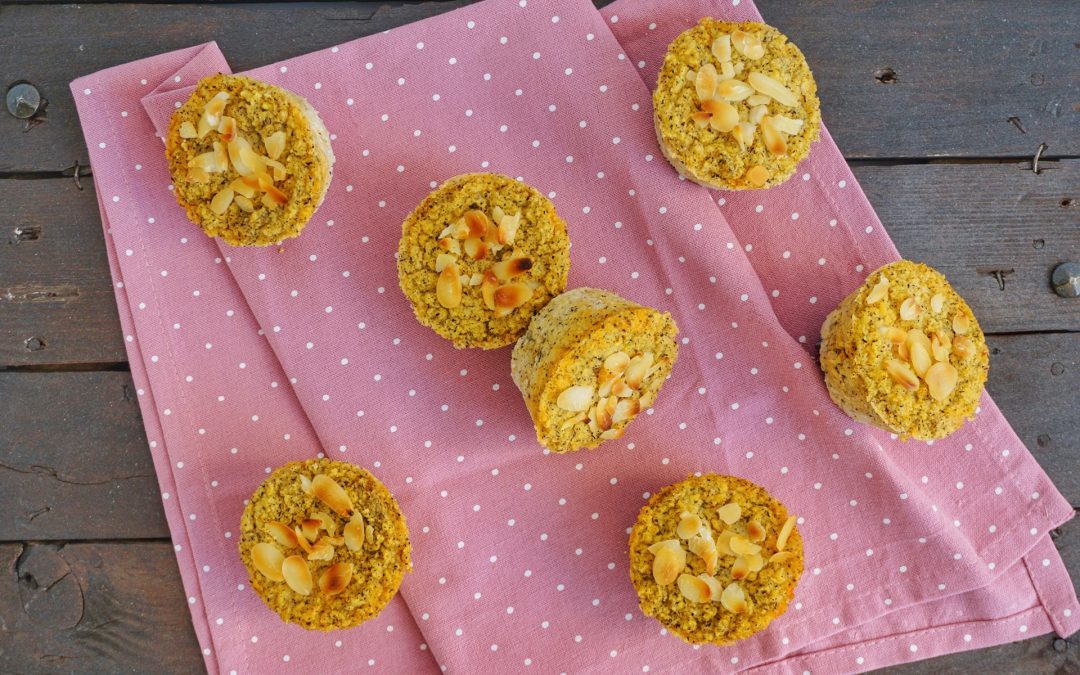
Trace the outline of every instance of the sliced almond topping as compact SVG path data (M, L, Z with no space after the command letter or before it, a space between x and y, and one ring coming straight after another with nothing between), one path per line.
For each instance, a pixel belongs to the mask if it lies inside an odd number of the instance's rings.
M921 343L916 343L910 347L910 360L915 373L921 378L925 377L933 362L929 352Z
M301 595L309 595L313 587L313 582L310 570L304 558L298 555L294 555L284 559L282 567L282 574L287 584L292 590Z
M680 547L662 546L655 553L653 564L653 577L657 584L664 586L668 585L675 581L686 565L686 551Z
M782 564L795 557L793 552L787 551L779 551L771 556L769 559L770 563Z
M747 58L753 60L761 59L764 55L764 48L758 36L748 32L738 30L733 32L731 38L732 46L738 52Z
M685 75L685 79L688 84L693 85L696 80L697 73L694 69L689 69Z
M731 537L728 543L729 547L736 555L745 556L761 552L761 546L753 543L746 537L742 535L736 534Z
M305 553L309 553L313 550L311 544L304 534L300 526L296 526L292 529L297 538L298 543Z
M625 421L632 420L640 411L640 403L638 399L623 399L619 400L612 415L612 424L618 424Z
M702 101L702 110L710 114L710 124L714 130L725 133L730 132L739 123L739 115L738 111L732 104L725 101L717 100L713 100Z
M774 155L781 156L787 154L787 144L783 136L775 127L770 117L766 116L761 119L760 127L761 127L765 144L767 150Z
M216 124L212 125L209 118L205 113L199 119L197 130L197 137L200 139L204 137L216 128Z
M504 260L494 264L490 269L500 281L506 282L532 269L533 263L530 258L521 256L515 256Z
M724 80L733 79L736 74L736 70L730 62L725 62L721 64L719 80L723 81Z
M254 210L254 205L251 199L237 193L234 197L234 201L243 212L252 213Z
M220 120L220 117L224 111L226 104L230 97L228 92L221 91L216 94L207 103L204 108L204 112L207 116L211 124L216 127Z
M895 327L888 327L882 326L881 329L882 334L892 347L897 347L904 344L907 338L907 331L901 328Z
M970 329L970 320L967 314L959 313L953 318L952 327L955 332L960 335L966 335Z
M681 550L682 546L681 541L677 539L667 539L650 545L648 549L650 553L656 555L661 548L669 547L674 549Z
M449 309L457 308L460 305L462 297L462 288L458 270L456 264L451 263L444 267L438 277L436 287L436 296L437 300L442 307Z
M591 416L592 420L596 422L597 428L601 431L608 431L612 426L612 414L608 412L606 403L608 399L604 399L592 408Z
M268 201L273 205L272 208L286 204L288 200L286 195L271 184L263 185L261 182L260 184L265 193L262 200L265 205Z
M516 237L516 234L519 228L521 219L521 212L512 216L504 215L498 220L498 229L497 227L498 242L503 245L512 245Z
M750 72L747 76L747 81L753 89L772 98L784 106L795 107L798 105L798 98L795 93L789 89L777 80L760 72Z
M468 229L468 236L473 237L483 237L491 225L489 218L484 212L476 209L469 209L464 215L464 221Z
M931 336L931 353L935 361L948 361L951 344L947 338L936 333Z
M219 123L217 130L221 135L224 142L227 143L231 141L236 137L237 127L236 121L234 118L227 116L222 116Z
M436 241L439 249L456 255L460 255L462 251L460 241L451 237L444 237Z
M717 89L718 79L718 75L715 67L710 63L702 67L697 73L695 80L695 90L698 97L699 101L705 101L713 98Z
M756 93L746 99L747 104L751 106L758 106L767 105L772 99L764 94Z
M495 294L499 284L498 280L493 271L489 269L483 273L481 288L482 297L486 307L490 310L495 310Z
M496 289L494 296L494 302L495 306L494 317L499 318L507 315L517 308L525 304L533 296L533 291L531 287L522 283L516 282L511 282Z
M905 341L909 350L909 354L913 346L917 344L921 345L929 352L931 345L930 339L919 329L913 329L908 332Z
M952 346L957 356L962 359L974 354L974 345L970 339L962 335L957 335L952 341Z
M901 320L911 321L916 319L922 312L922 308L914 297L907 297L902 303L900 307L899 313Z
M284 555L273 544L265 543L257 543L252 547L251 552L252 564L262 574L272 581L279 582L283 580L282 571L282 564L284 560Z
M748 563L750 572L758 572L764 567L764 560L760 552L746 556Z
M628 354L623 351L616 351L608 356L603 362L603 366L605 370L614 375L620 375L624 373L628 366L631 360Z
M910 366L906 363L897 359L890 359L886 364L886 371L894 381L910 391L916 391L919 387L919 380L917 376Z
M352 516L354 508L351 500L343 488L332 478L324 474L317 474L312 481L313 495L324 503L335 512L342 516L347 518Z
M939 362L930 367L926 374L925 378L930 395L939 402L947 400L955 388L958 380L958 370L948 362Z
M749 572L749 563L747 557L743 556L739 556L734 563L731 570L732 579L739 580L745 579Z
M216 194L211 201L210 207L213 212L219 215L224 214L233 201L234 196L234 192L230 187L225 187Z
M319 577L319 588L322 593L329 595L334 595L344 590L351 580L353 573L353 563L337 563L327 568L325 572Z
M710 121L712 117L712 114L704 111L696 111L690 115L695 124L699 128L703 128L710 125Z
M901 360L906 361L910 360L909 348L906 342L897 346L897 354Z
M487 246L480 238L470 237L464 241L463 248L466 255L475 260L480 260L486 257L488 250Z
M703 524L702 519L698 515L687 512L681 513L681 518L676 531L678 535L681 539L689 539L697 535L701 529Z
M321 528L326 531L328 535L332 537L335 536L337 528L337 524L330 515L323 512L315 512L310 515L312 519L319 521Z
M744 593L741 587L736 583L732 581L722 592L720 601L724 608L736 614L745 613L748 609Z
M803 125L803 120L791 118L781 115L774 115L771 118L776 129L785 134L792 135L798 134L801 130Z
M579 385L577 386L572 386L562 391L557 398L556 405L561 409L574 412L582 412L588 410L592 402L594 391L593 387L585 385Z
M260 199L260 203L265 207L272 210L277 209L279 205L270 195L264 193Z
M312 550L307 557L308 560L315 560L328 561L333 559L334 553L334 545L325 537L312 546Z
M718 516L725 524L730 525L734 524L741 517L742 511L740 505L734 502L731 502L719 508L717 512Z
M934 313L940 313L944 305L945 300L945 296L939 293L933 295L930 302L931 308Z
M273 169L273 176L275 181L283 181L287 176L286 167L281 162L271 159L263 158L263 160L267 166Z
M615 379L612 383L610 390L611 393L621 398L631 397L635 391L635 390L626 383L625 379L620 377Z
M209 173L219 173L225 171L228 167L228 156L220 142L214 142L214 150L209 152L203 153L190 160L188 166L192 168L198 168Z
M654 357L653 353L647 351L637 356L633 357L628 365L624 375L625 383L635 390L639 390L649 370L652 366L654 361Z
M745 177L752 186L757 187L763 187L770 177L770 172L764 166L756 165L747 170Z
M722 34L715 39L712 43L711 48L712 53L721 63L726 62L731 60L731 37L726 34Z
M189 182L198 183L204 183L208 182L210 177L208 173L201 168L194 167L187 170L187 178Z
M694 536L688 540L688 547L690 552L702 559L706 566L707 573L711 575L715 573L719 552L715 543L712 539L701 536Z
M300 479L302 491L309 496L313 496L313 492L312 488L311 479L304 475L300 475Z
M251 178L243 177L235 179L229 183L229 187L237 194L249 199L254 198L257 192L258 184L257 180L252 180Z
M734 534L731 530L723 530L716 539L717 548L719 553L725 555L734 556L735 554L730 547L730 541Z
M728 79L720 82L716 87L716 91L715 96L721 99L732 102L741 101L746 99L754 93L753 87L742 81L737 79Z
M753 145L754 141L754 135L756 127L748 122L740 122L738 126L732 131L732 135L736 140L741 150L745 150Z
M301 530L304 536L308 541L313 543L316 539L321 525L320 521L312 518L303 520L301 524Z
M344 544L344 537L324 536L322 540L327 542L333 546L340 546Z
M711 599L711 591L709 586L706 582L699 578L688 574L681 574L678 578L678 587L682 596L693 602L698 603L709 602Z
M698 578L705 582L709 586L710 596L710 601L719 601L722 595L723 589L723 585L713 576L706 573L698 574Z
M227 144L228 158L231 162L235 170L242 176L247 176L256 174L262 168L262 162L257 161L253 164L248 164L245 160L245 155L249 154L254 155L254 154L246 140L242 136L238 136Z
M560 426L560 431L564 431L588 420L588 415L584 412L573 416L564 421Z
M363 546L365 538L365 525L362 517L357 513L345 526L343 531L344 543L347 548L351 551L359 551Z
M243 140L238 149L239 158L243 164L256 174L265 172L268 160L255 152L247 141L237 137L233 142Z
M749 114L745 117L750 124L756 125L760 124L767 115L768 109L766 105L758 105L751 108Z
M300 543L296 540L296 536L292 529L280 522L276 521L271 521L266 524L265 529L278 543L287 548L296 548Z
M188 139L196 138L198 134L194 125L189 121L183 121L179 128L179 134L181 138Z
M284 131L278 131L263 139L265 149L267 154L271 159L275 160L279 159L285 148L286 139L286 135Z
M889 280L883 273L877 283L870 292L866 295L866 304L873 304L886 298L888 292Z
M765 539L766 531L762 524L755 520L751 520L748 524L747 529L747 534L750 540L755 543L760 543Z
M793 531L796 523L796 516L789 516L789 517L779 531L776 544L777 551L783 551L785 548L789 538Z

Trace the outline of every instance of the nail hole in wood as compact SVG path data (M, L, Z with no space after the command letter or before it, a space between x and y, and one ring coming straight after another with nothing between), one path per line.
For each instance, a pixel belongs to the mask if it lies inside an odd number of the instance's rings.
M892 68L886 67L877 70L874 74L875 79L880 83L887 84L895 84L898 80L896 72Z

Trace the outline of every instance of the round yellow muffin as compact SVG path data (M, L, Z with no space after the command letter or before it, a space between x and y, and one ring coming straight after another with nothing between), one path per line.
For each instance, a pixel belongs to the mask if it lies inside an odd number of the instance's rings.
M513 350L511 362L511 375L522 394L533 420L539 442L554 452L562 453L597 446L605 440L619 438L628 424L643 410L652 405L663 383L670 373L678 354L677 326L669 314L638 305L609 292L590 288L577 288L556 297L537 314Z
M187 213L188 218L212 237L219 237L232 246L267 246L298 235L322 202L330 183L334 158L328 133L317 113L306 100L286 90L245 76L219 74L201 79L189 98L173 115L166 139L166 154L177 200Z
M452 177L427 196L403 223L398 255L399 282L419 321L453 343L456 348L477 347L491 350L512 343L524 332L534 314L565 289L569 267L569 242L565 222L556 214L553 204L534 188L508 177L485 172Z
M353 627L379 614L396 593L406 572L411 571L410 546L404 515L386 487L366 470L351 464L325 458L289 463L275 470L258 488L242 512L239 554L248 572L252 588L285 622L297 624L306 629L331 630Z
M730 644L764 630L771 621L785 612L803 570L803 544L794 515L762 488L744 479L709 473L661 488L641 510L629 538L630 575L644 613L659 620L671 633L692 644Z
M820 363L831 398L853 419L896 433L903 439L933 440L948 436L974 415L989 369L989 357L984 335L970 308L940 273L921 263L902 260L883 266L869 275L863 285L840 303L827 317L821 329Z
M814 78L800 50L775 28L759 22L731 23L703 17L697 25L683 32L669 45L653 95L655 130L664 155L681 175L707 187L734 190L766 188L785 182L809 152L811 144L819 137L820 107Z

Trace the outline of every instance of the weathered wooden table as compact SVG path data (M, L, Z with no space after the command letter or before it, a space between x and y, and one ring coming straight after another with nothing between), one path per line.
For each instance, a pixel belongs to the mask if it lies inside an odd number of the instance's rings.
M87 154L67 82L100 68L213 39L218 41L237 71L325 47L466 4L462 0L386 5L371 2L211 5L50 4L0 4L0 86L27 79L49 100L45 113L29 125L0 111L0 672L80 671L189 672L204 669L177 571L122 343ZM1080 2L981 0L858 2L758 0L764 16L799 43L818 77L826 122L902 253L941 269L970 303L987 331L993 359L988 388L1025 443L1075 506L1080 501L1080 299L1061 299L1052 292L1049 277L1056 263L1080 259ZM1079 640L1050 636L896 668L894 672L1080 672ZM1080 525L1069 523L1054 538L1075 578L1080 578Z

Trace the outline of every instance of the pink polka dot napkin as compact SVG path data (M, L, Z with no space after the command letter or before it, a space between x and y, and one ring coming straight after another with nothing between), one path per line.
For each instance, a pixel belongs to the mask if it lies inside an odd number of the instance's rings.
M600 13L584 0L486 2L251 72L306 96L326 120L338 159L327 199L301 237L267 249L234 249L206 238L174 203L158 132L198 77L229 68L213 43L120 66L72 82L90 152L129 353L193 619L210 672L354 672L368 667L389 672L658 672L694 669L811 672L857 671L1079 627L1080 605L1048 533L1073 513L987 396L976 419L944 442L905 443L848 419L828 398L813 354L817 331L826 313L876 266L896 258L896 252L827 132L789 184L765 192L713 193L679 179L659 154L652 127L649 87L668 41L703 15L755 18L750 2L617 2ZM519 177L549 195L568 222L573 245L570 286L597 285L672 313L680 325L681 356L660 398L621 438L591 452L549 456L537 443L526 409L509 376L509 351L458 351L417 323L397 284L394 256L402 220L433 186L455 174L485 169ZM626 538L638 510L655 490L699 470L734 473L764 485L800 516L808 566L790 610L761 634L731 647L689 647L640 612L628 578ZM320 453L368 467L395 493L408 517L416 567L387 611L359 629L323 634L283 625L251 592L234 546L242 502L275 465Z

